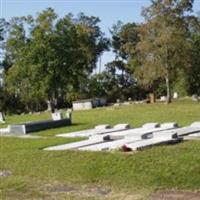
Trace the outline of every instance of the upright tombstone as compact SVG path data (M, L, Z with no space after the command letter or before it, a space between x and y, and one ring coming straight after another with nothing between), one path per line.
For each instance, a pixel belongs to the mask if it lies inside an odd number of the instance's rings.
M92 99L88 99L86 100L81 100L72 102L73 106L73 110L88 110L93 108L93 103Z
M163 101L165 102L167 98L165 97L167 96L161 96L160 99L160 101L164 102Z
M193 94L192 97L192 101L196 101L196 103L199 99L198 100L198 95L197 94Z
M3 114L4 113L0 112L0 123L5 123L5 119Z
M53 113L52 114L52 118L54 121L63 119L63 116L61 112L55 112Z
M176 92L173 93L173 98L176 99L178 99L178 93Z

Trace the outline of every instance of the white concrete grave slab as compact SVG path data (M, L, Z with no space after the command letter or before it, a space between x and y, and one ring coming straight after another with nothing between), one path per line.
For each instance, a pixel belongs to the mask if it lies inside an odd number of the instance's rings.
M153 132L158 132L163 130L167 130L173 128L174 126L167 125L169 126L167 127L161 128L147 129L145 125L144 127L146 128L140 128L132 129L125 131L117 132L115 135L115 133L108 134L107 137L109 137L110 141L106 143L98 144L96 144L79 148L79 150L94 151L111 150L119 148L123 146L124 144L129 143L140 141L144 139L152 138L153 136ZM112 139L117 139L114 141L112 141ZM116 134L118 134L118 138L115 136L117 136ZM120 139L120 133L122 137ZM104 134L100 136L107 135L105 134Z
M200 127L200 122L198 121L194 122L189 126L194 127Z
M169 132L165 131L167 132L163 131L157 132L153 132L153 137L151 138L158 139L156 138L163 139L167 139L165 138L169 139L173 139L178 138L178 136L177 132L173 130L174 131Z
M75 149L80 147L87 146L95 144L104 143L102 142L107 142L111 139L107 137L103 137L100 135L95 135L95 138L94 136L90 137L89 138L88 140L84 140L79 142L69 143L70 144L59 145L47 148L44 150L62 150ZM130 125L128 124L119 124L115 125L111 130L111 128L108 130L116 131L124 129L126 129L130 128ZM107 126L102 126L101 124L101 127L109 127ZM99 127L98 125L97 130L99 130L100 126Z
M140 150L144 148L160 144L163 144L172 142L174 142L172 143L181 141L181 137L180 139L178 135L175 131L167 132L162 131L160 132L155 132L153 133L153 137L150 139L146 139L138 141L132 142L127 143L123 145L122 149L125 151L130 150Z
M160 124L158 123L147 123L143 125L142 128L148 129L160 127Z
M195 122L193 123L189 126L181 127L181 128L179 127L172 129L160 131L159 134L167 135L168 134L172 134L176 132L178 135L179 136L184 136L193 134L198 133L200 133L200 122ZM163 126L166 127L166 124ZM173 124L174 123L170 124L173 125ZM162 128L162 125L161 126Z
M167 136L163 137L157 137L149 139L137 141L132 143L127 143L123 145L123 149L126 151L127 150L139 150L149 147L160 144L164 144L172 142L177 142L181 140L177 137L178 138L175 138L175 134L173 134L173 136L172 134L170 138L170 134L167 138Z
M187 136L185 136L182 138L185 140L200 140L200 133L193 133L195 134L191 134Z
M126 136L133 136L138 134L142 134L143 136L141 137L146 138L150 134L148 133L152 133L156 131L160 131L174 129L174 123L164 123L160 125L161 124L155 123L146 123L148 124L144 124L141 128L130 129L122 131L114 132L109 134L110 138L113 139L121 139L125 137ZM148 127L150 128L147 128Z
M163 128L178 128L178 126L179 128L178 123L174 122L169 122L167 123L162 123L160 127Z
M98 135L94 135L90 136L88 140L73 143L64 145L58 145L61 147L49 147L57 150L74 149L91 151L95 151L110 150L115 149L123 147L124 150L138 150L155 145L181 141L183 139L182 136L192 135L195 137L200 137L200 122L194 122L189 126L178 128L178 124L174 122L170 122L168 123L164 123L159 126L155 123L150 123L149 125L145 125L141 128L129 129L121 131L112 132L104 133ZM146 128L151 126L155 128ZM121 127L119 125L115 127ZM113 129L115 128L110 128Z
M51 147L45 148L44 150L52 151L55 150L71 150L82 147L92 145L101 143L106 142L107 142L109 141L101 137L97 137L99 138L93 138L77 142L75 142L67 144L59 145Z
M200 132L200 127L193 127L187 126L189 127L184 127L176 130L176 131L180 137L181 136L190 135L191 134Z
M110 125L106 124L102 125L99 125L94 128L95 129L90 129L81 131L73 132L72 133L60 134L59 134L55 136L62 137L67 137L65 138L71 137L69 138L74 137L90 137L90 136L102 134L107 133L120 131L125 130L130 128L130 125L128 124L119 124L115 125L112 129Z
M61 134L57 134L56 136L61 137L71 138L76 137L89 137L91 135L103 133L112 128L110 127L112 126L110 126L106 124L104 125L99 125L92 129L90 129L79 131L68 133Z
M103 125L99 125L95 126L95 129L98 130L102 130L111 128L112 127L108 124L101 124Z
M90 139L78 142L71 143L63 145L60 145L52 147L47 148L44 150L64 150L80 148L92 145L95 145L103 143L112 141L112 138L106 136L109 136L109 132L106 133L101 135L94 135L88 138ZM130 128L130 125L126 124L118 124L113 127L113 128L107 130L114 132L113 131L119 132L118 131L122 129L126 129ZM143 133L140 133L132 137L132 140L137 140L141 139L141 135L143 135ZM121 143L121 141L115 141L116 143L112 144L119 146ZM144 133L146 136L147 129L145 128L142 129L146 132ZM129 140L129 139L126 138L125 142ZM125 132L128 130L123 130L125 131L121 131L121 132ZM98 130L100 126L98 126L97 129ZM152 126L153 127L154 127L153 123ZM135 129L131 129L129 130L133 130ZM152 132L153 131L149 132L152 133ZM101 127L103 127L102 125ZM155 130L154 128L153 130ZM109 144L108 146L110 146Z
M1 128L0 131L0 135L4 135L9 133L9 128Z
M78 150L89 151L106 151L119 148L120 147L124 144L128 142L138 141L142 140L141 137L142 136L137 136L133 137L130 137L126 138L113 141L111 140L105 143L95 144L88 146L78 148Z

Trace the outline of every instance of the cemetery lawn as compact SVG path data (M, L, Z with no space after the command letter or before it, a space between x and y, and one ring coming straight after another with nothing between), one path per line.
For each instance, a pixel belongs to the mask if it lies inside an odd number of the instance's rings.
M119 123L130 123L134 128L148 122L165 122L176 121L182 126L187 125L195 121L200 121L200 104L187 101L174 102L170 105L166 105L159 103L152 105L133 105L117 107L111 107L96 109L88 111L77 111L73 113L73 125L69 127L54 129L32 134L41 136L41 138L32 138L0 137L0 199L88 199L149 199L149 195L158 190L165 191L178 190L191 192L200 190L200 141L189 141L174 145L154 147L140 152L123 153L118 151L110 153L104 152L88 152L66 151L49 152L40 150L45 147L74 141L78 139L55 138L55 134L69 132L93 127L98 124L107 123L113 125ZM48 113L30 115L12 116L7 116L7 123L16 123L27 121L46 119L51 118Z

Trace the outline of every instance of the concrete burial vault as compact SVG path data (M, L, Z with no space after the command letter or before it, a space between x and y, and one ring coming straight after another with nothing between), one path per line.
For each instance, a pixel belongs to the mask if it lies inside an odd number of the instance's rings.
M71 124L71 114L66 116L68 117L63 119L63 116L59 112L57 113L53 113L52 116L53 120L48 120L32 122L25 123L13 125L9 125L8 127L9 133L14 134L25 134L33 132L41 131L42 130L54 128L66 126Z

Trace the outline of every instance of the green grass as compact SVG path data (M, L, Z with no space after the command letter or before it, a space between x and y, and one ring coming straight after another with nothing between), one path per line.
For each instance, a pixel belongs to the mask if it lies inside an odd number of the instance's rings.
M0 170L8 170L12 172L12 175L8 177L0 177L0 192L2 199L55 199L54 193L46 191L44 186L49 185L71 185L75 187L92 186L97 186L108 187L117 192L124 191L132 192L137 191L144 196L149 192L159 189L166 189L170 188L195 190L200 188L200 141L194 141L186 142L175 145L155 147L138 153L130 153L114 152L110 153L100 152L86 152L66 151L50 152L42 151L41 149L48 146L75 141L75 139L68 139L52 137L57 133L68 132L92 127L97 124L106 123L112 124L121 123L129 123L133 126L137 127L147 122L164 122L175 121L182 125L186 125L196 121L200 120L200 104L189 102L176 102L170 105L159 104L149 105L134 105L112 108L111 107L87 111L73 112L73 119L74 125L69 127L54 129L37 133L38 134L48 137L39 139L24 139L9 137L0 137ZM49 113L39 115L7 116L8 123L45 119L49 118ZM56 193L57 199L80 199L80 196L70 194ZM85 196L86 199L94 199L91 197ZM81 196L82 200L85 197Z

